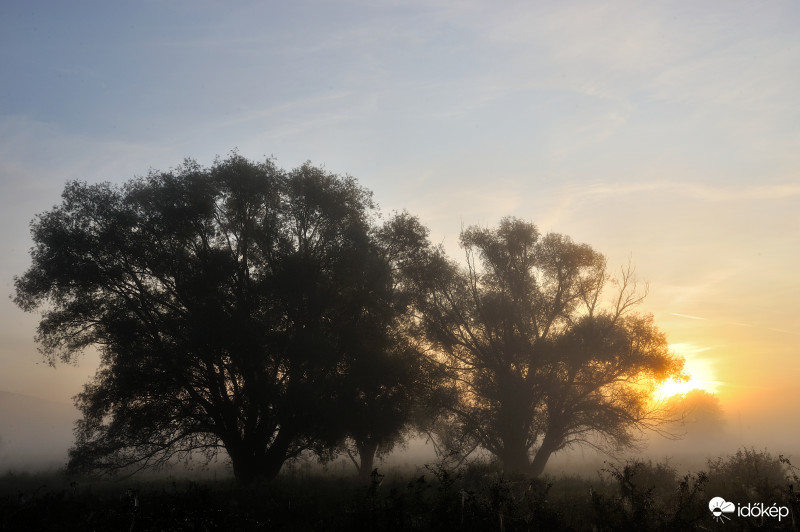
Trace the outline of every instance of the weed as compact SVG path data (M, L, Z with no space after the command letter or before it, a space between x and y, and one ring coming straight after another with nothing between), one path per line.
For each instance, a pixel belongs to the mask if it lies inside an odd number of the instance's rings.
M354 478L288 474L270 482L242 488L230 481L192 481L171 479L106 482L70 479L61 474L8 474L0 478L0 530L134 530L138 532L300 530L443 531L612 530L707 530L715 525L707 505L712 495L743 503L739 496L766 497L761 502L789 507L791 515L782 521L738 517L725 524L725 531L758 528L797 529L796 517L800 511L800 471L785 457L745 448L734 455L709 461L709 470L681 475L667 462L632 461L621 465L607 464L597 479L575 477L550 478L508 477L496 462L475 462L457 467L445 461L427 465L411 477L374 471L368 486Z

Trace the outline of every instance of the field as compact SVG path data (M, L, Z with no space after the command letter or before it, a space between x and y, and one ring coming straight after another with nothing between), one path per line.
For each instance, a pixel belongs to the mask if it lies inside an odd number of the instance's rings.
M667 463L636 461L616 465L608 464L593 477L508 478L493 463L477 462L455 471L438 464L429 464L411 473L376 474L366 484L348 477L292 472L272 482L245 488L237 487L230 479L195 481L177 478L132 478L116 480L69 479L61 473L39 474L8 473L0 479L0 530L125 530L136 531L299 530L591 530L798 530L800 505L798 470L784 457L753 449L741 449L737 453L710 460L704 470L681 475ZM746 511L756 517L728 513L729 520L719 524L709 509L709 500L717 495L751 509L762 503L767 511Z

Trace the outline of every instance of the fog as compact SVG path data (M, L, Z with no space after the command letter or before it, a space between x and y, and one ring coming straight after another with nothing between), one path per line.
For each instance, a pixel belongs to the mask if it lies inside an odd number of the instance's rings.
M52 469L64 466L67 456L67 451L73 440L72 430L74 422L79 416L77 409L69 404L54 402L35 397L0 391L0 471L30 471Z
M792 422L770 424L771 419L746 417L736 412L725 412L721 427L713 431L701 425L689 423L681 427L673 427L670 436L647 432L636 447L611 454L601 453L586 446L578 446L552 455L544 474L554 477L578 475L587 478L596 478L600 470L614 463L621 463L634 458L662 462L666 461L679 472L699 471L705 467L708 459L729 455L744 447L770 451L772 455L800 456L800 428ZM32 472L59 469L65 466L68 448L73 444L73 424L80 414L74 406L21 394L0 391L0 472ZM426 473L425 465L435 464L438 459L431 444L423 437L412 437L403 445L375 462L381 471L401 474ZM283 470L286 475L309 470L347 476L355 474L355 469L348 458L340 455L337 459L321 466L314 457L287 464ZM188 470L184 464L177 464L159 473L192 477L213 475L220 478L232 474L223 455L218 461L206 467L199 461L190 463ZM489 454L477 452L469 460L490 460Z

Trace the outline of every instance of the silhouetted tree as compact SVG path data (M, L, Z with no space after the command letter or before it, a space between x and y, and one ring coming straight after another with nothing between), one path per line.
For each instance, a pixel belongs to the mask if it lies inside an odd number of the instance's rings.
M373 352L351 361L344 371L342 389L346 391L343 411L347 436L344 446L346 452L355 465L360 477L367 480L374 467L374 457L390 452L397 443L402 441L409 427L414 389L418 380L418 353L401 338L395 338L396 346L380 346Z
M384 262L389 265L391 273L391 299L382 308L373 310L356 332L361 336L361 344L367 350L346 359L346 364L341 374L344 381L340 389L346 391L343 408L347 437L343 446L362 479L369 479L374 466L374 457L389 453L414 428L418 411L433 406L430 391L438 388L437 368L428 363L418 342L409 328L410 305L416 285L406 282L403 272L420 267L426 259L428 230L416 218L401 212L386 222L375 234Z
M417 302L419 330L430 344L430 352L449 373L449 382L457 401L450 408L450 421L500 459L507 470L539 475L553 453L577 443L616 447L631 445L636 430L659 421L648 400L655 381L681 372L682 361L669 353L665 336L656 329L651 317L637 315L630 310L644 297L637 293L630 269L624 271L612 304L603 306L600 296L605 285L613 284L606 273L604 257L586 245L580 245L559 234L540 235L534 224L506 217L495 230L472 227L462 232L461 243L467 254L467 270L450 261L440 252L430 252L427 275L415 274L420 287Z
M669 398L666 403L666 407L674 419L673 426L676 432L685 431L685 442L695 447L700 443L719 444L719 439L725 435L725 421L719 398L715 395L701 389L693 389L684 394L677 394Z
M385 374L410 361L402 356L372 359L391 345L394 298L392 268L373 226L371 195L351 178L338 177L306 164L286 174L271 162L253 163L235 154L204 169L189 159L176 170L135 179L123 185L68 183L62 203L33 221L32 267L15 281L15 302L26 311L42 310L37 338L48 361L72 361L85 348L96 345L101 351L101 367L76 400L84 416L76 428L77 441L69 456L71 469L109 470L157 465L176 457L199 451L211 456L224 448L238 480L245 482L276 476L284 462L307 450L327 450L341 441L349 427L343 406L352 400L353 378L347 376L348 368L356 368L376 381L378 401L392 401L394 381L383 381Z

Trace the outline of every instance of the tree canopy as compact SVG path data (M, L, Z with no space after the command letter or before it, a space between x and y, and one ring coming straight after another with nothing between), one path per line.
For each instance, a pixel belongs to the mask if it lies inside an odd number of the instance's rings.
M398 390L408 386L406 375L393 369L409 365L414 352L393 347L393 322L402 310L395 299L392 267L386 252L391 240L378 241L371 195L351 178L338 177L308 164L286 173L269 161L255 164L235 154L205 169L190 160L171 172L154 172L121 185L68 183L60 205L37 217L31 226L35 244L30 270L15 280L17 304L25 310L43 310L37 338L47 359L69 361L90 345L101 348L101 367L76 400L83 414L69 461L73 469L111 469L159 464L175 456L197 451L212 455L223 448L229 454L236 477L244 482L276 475L283 463L305 451L332 448L357 424L348 422L346 410L363 393L362 403L395 402ZM374 390L358 389L358 381L371 380ZM400 419L382 430L396 433ZM388 439L375 428L369 437Z
M667 409L672 413L675 420L671 425L675 428L678 433L685 433L683 447L699 448L703 445L713 445L726 436L726 426L725 417L719 399L716 395L700 389L693 389L684 394L677 394L669 398L666 402Z
M680 373L683 361L669 353L665 337L655 326L651 317L631 312L644 296L637 293L630 270L625 270L609 305L602 300L603 288L615 284L607 273L604 257L586 244L577 244L562 234L541 235L534 224L506 217L496 229L472 227L462 231L461 242L467 257L466 269L446 258L441 252L432 254L428 267L438 274L417 278L422 285L417 302L419 333L428 339L430 355L448 372L452 398L449 422L459 428L461 442L470 438L499 458L507 470L539 475L551 454L576 443L618 447L632 444L635 431L660 421L649 400L654 382Z
M309 450L323 457L346 450L362 476L368 476L376 454L389 451L412 428L443 433L462 448L483 447L498 457L507 470L539 475L551 454L574 444L630 446L636 431L660 421L649 400L655 382L681 373L682 360L672 355L651 317L632 311L644 296L637 292L630 269L617 282L608 275L603 255L560 234L541 235L534 224L507 217L494 229L471 227L460 234L467 266L457 264L429 242L427 229L414 217L402 212L381 224L370 193L351 178L333 175L308 163L287 173L269 161L254 163L235 153L205 169L189 159L172 171L151 173L120 185L68 182L59 205L33 219L32 266L15 281L15 303L25 310L42 312L36 337L47 360L70 362L91 345L101 350L101 367L75 400L82 413L69 463L70 469L108 471L156 466L183 455L227 453L237 479L245 483L276 476L284 463ZM611 287L610 302L602 296Z

